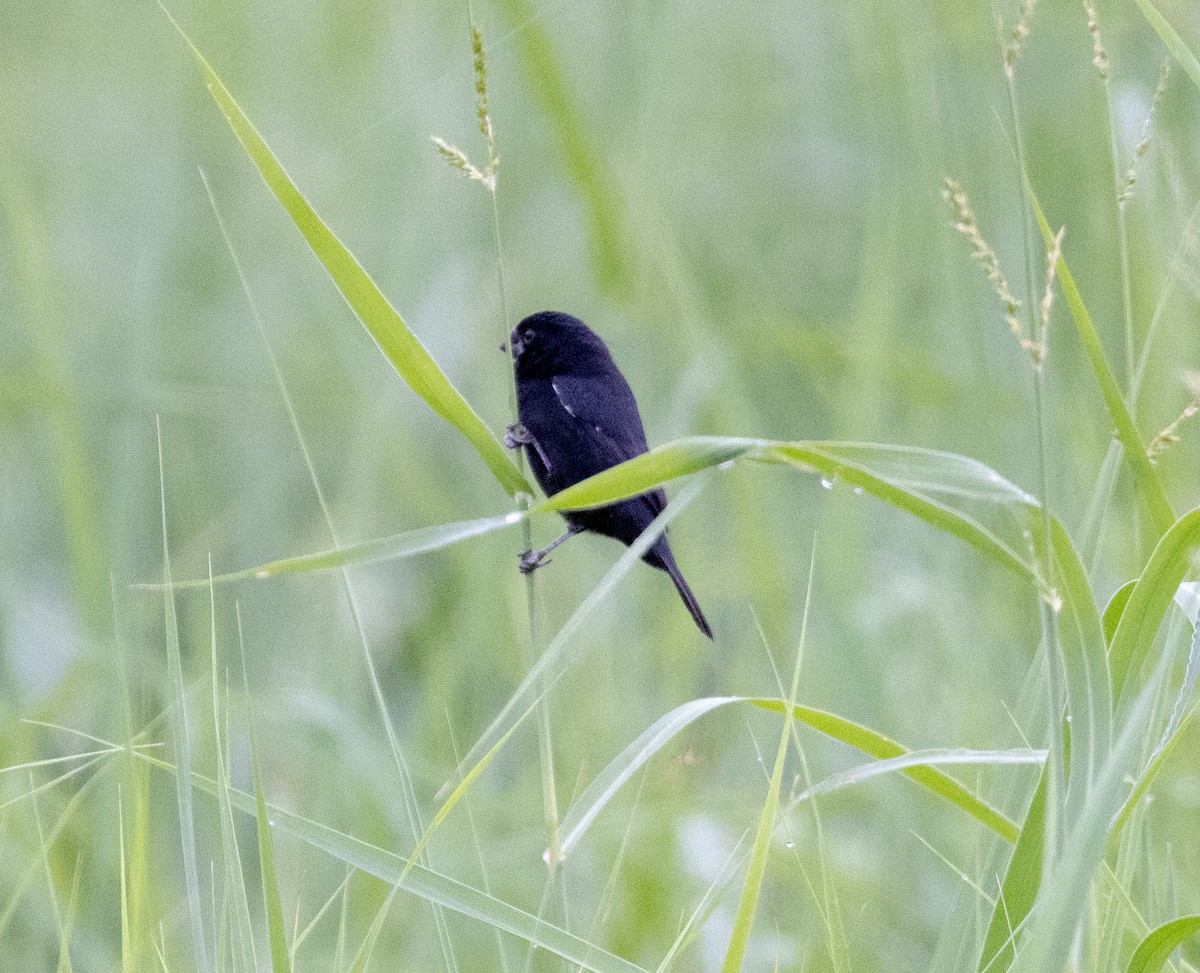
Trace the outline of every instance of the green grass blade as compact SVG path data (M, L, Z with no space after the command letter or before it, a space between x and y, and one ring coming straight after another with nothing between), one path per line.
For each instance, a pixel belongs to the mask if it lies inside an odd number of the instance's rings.
M600 602L631 569L674 517L682 513L702 489L706 481L702 479L688 485L646 529L622 555L587 596L555 636L538 661L528 672L517 689L457 767L452 781L461 781L502 736L506 736L517 714L548 689L570 664L572 655L567 650L573 635ZM439 790L439 797L443 798L453 789L450 781Z
M732 934L723 965L723 973L738 973L741 968L761 892L775 819L780 810L779 796L790 737L793 729L788 713L796 706L811 603L816 555L814 543L802 616L801 631L797 648L789 696L784 712L776 758L751 854L742 893L735 916Z
M1060 253L1056 266L1059 283L1094 373L1099 383L1103 399L1115 428L1116 437L1121 442L1137 491L1149 510L1157 538L1169 529L1175 518L1156 471L1151 463L1113 372L1107 360L1096 327L1077 287L1064 255ZM1030 185L1026 182L1027 195L1048 248L1053 245L1054 233Z
M217 788L223 864L227 894L226 907L232 914L231 940L233 945L233 954L238 961L234 969L256 970L258 966L244 872L237 840L235 815L228 799L229 777L227 770L227 753L228 739L223 738L221 730L227 710L223 710L220 693L220 669L217 653L217 632L214 589L210 585L209 594L210 616L210 665L214 743L217 773Z
M465 540L520 523L525 515L515 511L504 515L426 527L319 552L281 559L247 569L215 576L211 580L216 584L252 579L264 579L282 574L310 572L410 557L444 548ZM200 588L209 584L208 578L171 582L174 589ZM144 584L134 586L142 590L161 590L163 585Z
M1177 918L1161 925L1148 934L1138 946L1127 968L1127 973L1159 973L1171 954L1183 941L1200 932L1200 915L1190 915Z
M1065 531L1055 519L1052 523L1053 553L1057 580L1056 587L1061 605L1058 628L1059 642L1066 679L1068 715L1070 722L1070 761L1067 800L1067 814L1078 813L1080 802L1086 800L1100 767L1107 760L1113 731L1112 685L1102 621L1083 566Z
M362 322L403 380L440 415L466 437L507 492L514 497L518 492L533 493L532 488L510 460L503 446L460 394L353 255L319 217L293 182L203 55L171 17L172 21L201 68L209 91L269 189L285 209L358 318Z
M1151 648L1156 633L1190 564L1190 552L1200 541L1200 507L1182 516L1161 538L1143 572L1130 594L1111 641L1110 660L1114 697L1119 698L1131 675L1135 674Z
M1165 666L1160 666L1156 677L1135 699L1125 723L1078 812L1064 822L1062 847L1054 859L1047 864L1035 905L1031 912L1011 969L1020 973L1042 973L1065 968L1091 898L1089 893L1108 846L1113 822L1128 789L1127 779L1135 770L1139 752L1149 730Z
M419 860L433 835L456 805L504 746L527 717L533 713L541 699L539 696L511 725L492 747L469 771L446 799L421 837L409 858L400 879L402 883L412 865ZM565 848L560 854L565 856Z
M624 749L588 786L569 809L562 822L561 851L564 857L568 855L602 810L622 786L652 757L681 731L703 715L731 703L744 702L745 697L710 697L691 701L673 709L655 722Z
M189 780L191 773L191 747L187 713L187 698L183 680L178 628L174 599L172 594L165 497L165 479L163 469L161 427L158 429L158 439L163 550L165 631L170 691L173 697L170 709L173 745L176 763L180 769L176 788L189 919L194 957L197 971L209 971L199 884L193 804Z
M749 829L741 837L728 856L699 903L695 907L656 969L656 973L665 973L681 950L691 941L715 909L722 893L739 869L746 856L741 853L742 846L749 834Z
M586 508L633 496L673 479L728 462L752 460L790 464L864 491L971 544L995 560L1029 579L1036 579L1036 570L1022 537L1034 522L1033 513L1039 509L1036 499L978 461L953 454L917 448L840 442L788 442L730 437L691 437L675 440L564 491L537 505L535 511Z
M1158 34L1172 55L1198 87L1200 87L1200 61L1170 24L1157 9L1150 0L1137 0L1137 4L1146 20Z
M412 866L404 882L403 890L511 934L595 973L646 973L642 968L603 950L563 929L464 883L418 864ZM408 864L405 857L267 803L267 812L277 831L285 832L340 861L395 886ZM232 788L228 792L232 806L251 816L258 814L254 796ZM195 788L215 797L217 789L216 782L193 771L190 779ZM139 752L138 756L152 766L179 776L179 771L169 763Z
M702 698L680 705L658 719L632 742L598 774L569 809L562 823L562 852L566 855L575 847L610 800L629 779L682 730L704 715L729 704L744 703L775 712L784 713L784 702L775 698L733 697ZM932 766L915 764L895 768L915 782L974 817L1010 842L1015 841L1018 833L1016 826L999 812L978 798L957 781ZM880 760L902 758L912 752L900 744L864 726L823 711L797 705L790 708L793 718L828 736Z
M672 441L572 486L535 505L530 512L574 510L600 506L641 494L654 487L736 459L767 445L769 441L732 437L688 437Z
M1017 841L1018 830L1015 824L998 811L976 797L959 782L933 767L914 766L901 771L905 776L974 817L1009 842ZM889 759L903 756L911 751L899 743L867 727L828 712L797 705L792 708L793 718L832 738L836 739L878 759ZM778 710L783 704L777 699L747 699L752 705L771 710Z
M1015 957L1015 931L1022 925L1033 906L1041 883L1044 849L1047 771L1044 767L1039 782L1029 806L1000 888L1000 893L989 922L978 966L979 973L1003 973L1009 969Z
M281 897L275 865L271 824L264 793L248 680L240 608L237 618L242 667L244 695L246 699L250 754L254 789L254 813L256 821L260 870L263 886L264 905L268 924L268 935L273 973L291 973L291 954L287 940Z
M775 444L767 455L817 471L832 482L841 482L864 491L968 543L998 563L1031 580L1038 581L1037 568L1023 544L1024 531L1031 529L1038 506L1036 499L978 461L953 454L923 449L870 444L809 442ZM995 524L984 524L983 517L997 520Z
M753 922L765 872L775 817L779 809L779 797L789 738L789 728L785 720L769 785L767 797L762 810L743 889L735 917L733 931L722 969L723 973L737 973L741 967Z
M521 522L523 516L599 506L637 495L662 484L730 462L751 460L796 466L860 489L969 543L999 563L1034 581L1037 577L1035 566L1018 541L1037 507L1036 500L986 466L967 457L923 449L837 442L783 442L732 437L689 437L673 441L583 481L535 505L528 511L427 527L328 550L282 559L212 578L214 584L342 567L418 555ZM175 589L206 587L208 578L172 582ZM135 585L142 590L161 590L162 584Z
M874 778L898 772L904 772L919 768L934 768L940 766L1042 765L1046 758L1046 751L1023 748L1004 750L976 750L964 748L942 748L910 751L896 757L873 761L835 773L797 795L788 806L789 810L814 797L844 789Z
M1137 583L1136 578L1121 586L1110 599L1103 613L1102 620L1105 638L1107 643L1111 643L1130 597Z

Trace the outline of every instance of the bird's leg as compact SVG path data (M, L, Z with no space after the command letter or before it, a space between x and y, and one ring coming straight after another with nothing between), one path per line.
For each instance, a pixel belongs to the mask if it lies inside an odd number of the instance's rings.
M538 551L525 551L520 556L518 568L522 574L530 573L549 561L545 560L546 556L572 536L582 531L583 527L571 524L565 533L545 548Z
M528 429L519 423L508 424L503 442L505 446L511 449L515 449L524 446L530 446L534 448L546 469L550 470L552 466L546 454L536 439Z

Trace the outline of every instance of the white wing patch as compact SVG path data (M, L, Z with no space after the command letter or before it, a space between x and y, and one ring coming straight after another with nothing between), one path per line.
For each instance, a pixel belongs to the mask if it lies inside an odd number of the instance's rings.
M557 384L552 381L552 388L560 404L567 413L575 418L576 414L574 411L564 398Z

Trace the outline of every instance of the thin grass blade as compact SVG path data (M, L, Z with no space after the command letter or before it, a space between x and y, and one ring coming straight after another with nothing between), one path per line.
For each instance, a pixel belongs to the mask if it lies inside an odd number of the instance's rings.
M1175 518L1156 471L1152 465L1114 374L1107 360L1096 327L1077 287L1065 257L1061 252L1056 265L1058 280L1100 388L1118 439L1124 448L1124 455L1131 471L1136 489L1151 515L1156 540L1170 528ZM1031 186L1026 179L1026 193L1048 248L1053 245L1054 234Z
M595 973L646 973L641 967L605 951L563 929L464 883L418 864L411 866L402 890L511 934ZM277 831L285 832L347 865L374 876L391 885L397 885L408 861L404 857L267 803L267 812ZM232 787L228 793L232 806L250 816L257 814L255 797ZM190 779L196 789L215 797L217 782L193 771ZM176 775L180 772L170 763L139 753L141 759L163 771Z
M422 528L320 552L281 559L247 569L215 576L211 579L214 585L250 579L265 579L282 574L311 572L410 557L430 552L519 523L525 515L516 511L503 515ZM208 578L172 582L173 589L186 589L207 586ZM144 590L162 590L163 585L142 584L134 587Z
M1197 86L1200 87L1200 61L1177 32L1150 0L1136 0L1137 4L1146 20L1159 35L1169 51Z
M188 911L194 959L198 971L209 971L199 884L192 793L188 783L191 772L191 744L187 713L187 697L183 680L177 617L172 593L165 496L165 480L162 456L161 424L158 430L158 447L162 520L165 631L170 691L173 697L170 713L175 760L180 769L176 790L179 817Z

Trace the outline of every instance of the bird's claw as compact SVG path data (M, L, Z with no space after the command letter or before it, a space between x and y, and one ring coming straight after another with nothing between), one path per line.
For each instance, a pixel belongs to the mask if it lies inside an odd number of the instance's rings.
M549 559L544 559L544 552L528 550L519 555L518 569L523 574L529 574L544 564L549 563Z
M507 448L514 449L533 443L533 437L524 426L519 423L511 423L506 428L506 433L503 440L504 444Z

